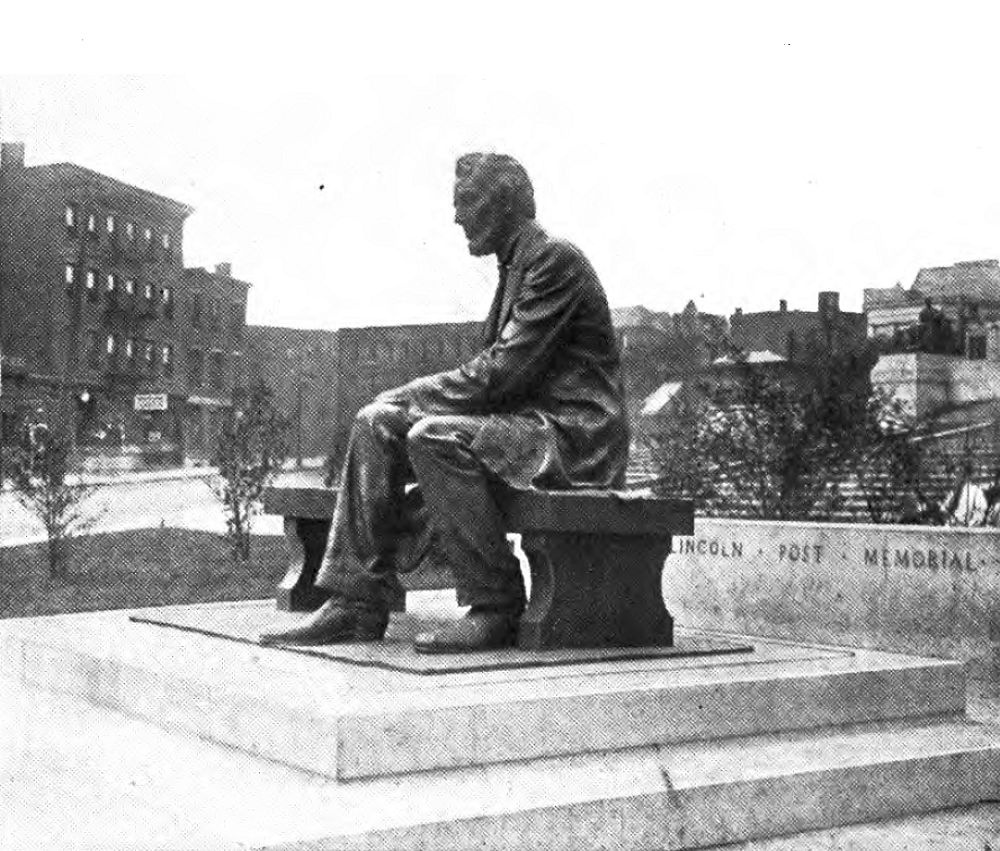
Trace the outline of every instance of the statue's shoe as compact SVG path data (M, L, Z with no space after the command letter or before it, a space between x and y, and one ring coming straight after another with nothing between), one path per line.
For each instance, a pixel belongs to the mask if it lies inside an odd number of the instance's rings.
M302 622L286 630L262 632L259 639L261 644L307 644L311 645L350 642L376 641L382 639L388 625L389 615L387 610L347 601L336 597L329 600Z
M420 653L435 654L473 652L504 648L514 645L517 636L518 616L505 612L483 611L472 610L458 621L431 632L418 633L414 640L414 649Z

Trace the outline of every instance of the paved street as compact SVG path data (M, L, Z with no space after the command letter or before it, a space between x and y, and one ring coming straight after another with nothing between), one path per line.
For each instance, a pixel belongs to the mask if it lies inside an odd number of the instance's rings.
M168 526L224 531L224 523L221 505L212 492L207 479L188 478L161 481L108 484L96 487L89 506L101 516L93 531ZM38 538L44 534L39 522L23 509L10 492L0 493L0 544L11 544ZM255 530L276 534L281 533L281 518L262 516L255 519Z

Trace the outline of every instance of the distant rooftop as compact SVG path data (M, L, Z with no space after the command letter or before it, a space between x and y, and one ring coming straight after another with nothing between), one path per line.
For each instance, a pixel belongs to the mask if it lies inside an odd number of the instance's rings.
M730 356L726 355L719 357L712 361L713 366L722 366L733 365L739 362L743 362L753 364L783 362L788 359L767 349L748 352L745 357L738 360Z
M0 168L7 173L24 173L30 176L59 180L75 177L82 177L101 186L107 191L133 193L143 196L160 206L170 208L174 213L185 217L194 212L194 208L179 201L71 162L62 162L25 166L25 145L19 142L4 142L0 151Z
M922 268L919 272L913 284L914 289L934 299L953 299L963 296L979 300L1000 301L1000 260L987 260L960 262L951 266Z
M866 312L877 309L912 306L920 304L928 297L934 302L956 301L963 297L978 302L1000 302L1000 261L993 259L959 262L949 266L920 268L911 289L905 289L899 284L889 288L865 288L864 293L864 308Z
M683 383L679 381L674 381L663 384L658 388L645 399L640 413L643 416L652 416L661 413L664 409L675 397L682 388Z
M139 194L146 196L160 204L172 208L177 213L186 217L194 213L194 208L182 202L109 176L91 169L68 162L32 166L24 170L39 173L50 172L55 176L62 177L75 174L116 189Z
M669 330L671 324L669 314L656 313L642 305L633 305L631 306L612 308L611 313L613 326L618 329L634 327L652 327L664 330Z

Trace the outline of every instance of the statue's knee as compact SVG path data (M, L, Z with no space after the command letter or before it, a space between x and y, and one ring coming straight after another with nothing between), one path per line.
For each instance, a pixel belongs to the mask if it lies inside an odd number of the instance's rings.
M382 414L381 410L382 406L374 402L366 405L359 409L355 416L355 423L362 425L373 425Z
M398 407L377 402L372 402L361 408L355 416L353 429L382 436L396 435L401 436L405 433L406 423L405 413Z
M440 430L439 423L439 419L435 417L424 417L411 426L407 433L406 439L408 447L420 449L425 447L432 443L439 434Z

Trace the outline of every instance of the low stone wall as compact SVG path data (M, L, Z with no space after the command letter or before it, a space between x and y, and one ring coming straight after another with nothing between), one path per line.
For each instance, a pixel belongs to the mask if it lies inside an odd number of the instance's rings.
M696 520L694 536L677 536L664 573L664 597L678 624L731 631L968 659L972 675L984 683L996 683L1000 656L1000 530L876 525L765 521L708 518Z

